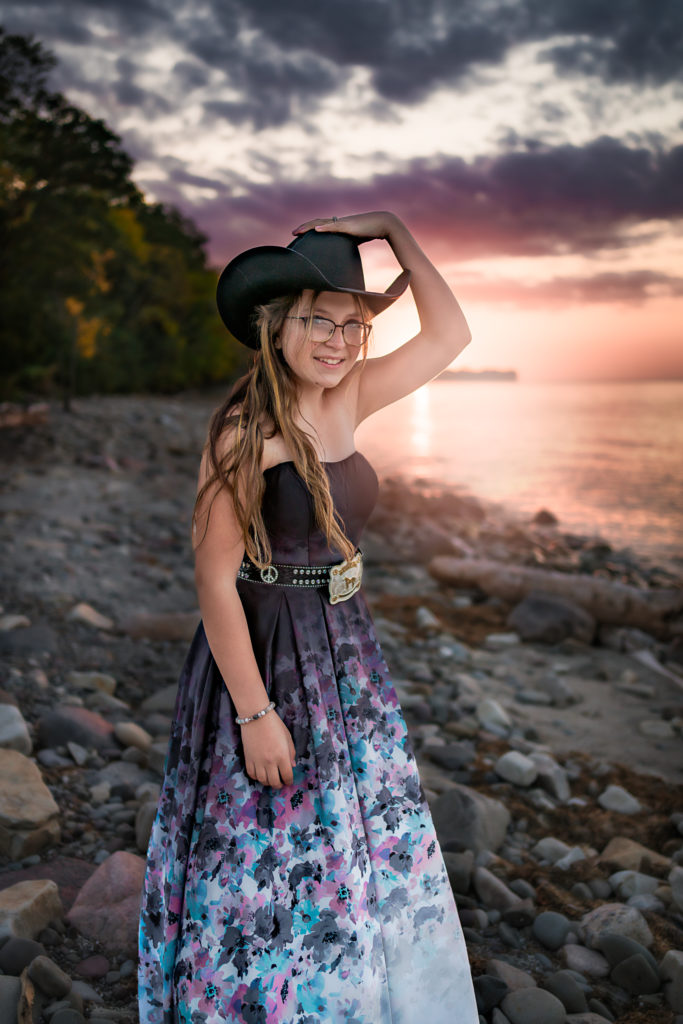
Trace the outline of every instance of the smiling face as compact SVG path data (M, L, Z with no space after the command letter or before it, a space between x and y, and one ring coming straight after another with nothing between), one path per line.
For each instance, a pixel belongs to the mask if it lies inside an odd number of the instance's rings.
M303 320L286 319L275 346L281 350L286 362L301 384L315 387L328 388L336 386L350 370L363 350L359 347L347 344L338 326L328 341L318 342L306 337L306 326ZM361 312L354 296L345 293L321 292L313 302L313 290L306 290L288 313L288 317L307 316L311 314L329 319L337 324L345 324L350 321L369 320Z

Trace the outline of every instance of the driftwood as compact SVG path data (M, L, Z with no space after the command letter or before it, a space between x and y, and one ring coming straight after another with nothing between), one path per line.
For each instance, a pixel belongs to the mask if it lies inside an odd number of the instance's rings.
M4 402L0 406L0 428L8 427L27 426L42 424L46 422L49 409L48 403L34 403L26 407L14 403Z
M683 635L683 588L642 589L634 586L585 574L570 574L483 559L462 559L446 555L434 557L428 565L429 573L439 581L460 586L476 586L486 593L510 601L519 601L531 590L540 591L570 600L590 613L600 622L622 626L633 626L647 631L659 633L663 630L671 635Z

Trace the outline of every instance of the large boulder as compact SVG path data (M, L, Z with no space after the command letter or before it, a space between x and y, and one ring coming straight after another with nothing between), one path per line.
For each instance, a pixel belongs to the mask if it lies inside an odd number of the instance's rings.
M146 863L144 858L126 851L117 851L105 860L82 887L67 915L67 920L87 937L100 943L106 953L124 953L130 956L137 955L138 930L142 890Z
M20 881L0 891L0 942L6 937L16 936L20 938L33 939L54 919L60 920L64 914L57 884L49 879Z
M17 750L0 748L0 852L15 860L32 854L60 838L59 809L36 764Z

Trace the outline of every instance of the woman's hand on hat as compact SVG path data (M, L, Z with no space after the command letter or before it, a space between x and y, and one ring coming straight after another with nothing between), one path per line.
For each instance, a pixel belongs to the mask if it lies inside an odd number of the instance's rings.
M312 229L319 231L342 233L366 239L387 238L391 232L400 222L396 215L387 211L376 211L367 213L338 217L318 218L305 222L293 230L293 235L298 235Z

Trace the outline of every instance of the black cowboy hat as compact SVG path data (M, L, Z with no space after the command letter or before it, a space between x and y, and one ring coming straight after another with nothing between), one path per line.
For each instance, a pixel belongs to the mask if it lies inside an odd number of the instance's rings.
M260 348L260 341L255 322L255 307L282 295L301 292L306 289L347 293L360 296L374 315L387 308L405 291L410 279L410 271L404 270L384 293L366 290L358 245L371 239L335 232L321 232L311 229L294 239L287 247L261 246L247 250L236 257L223 269L218 282L216 297L218 309L223 322L234 337L251 348Z

